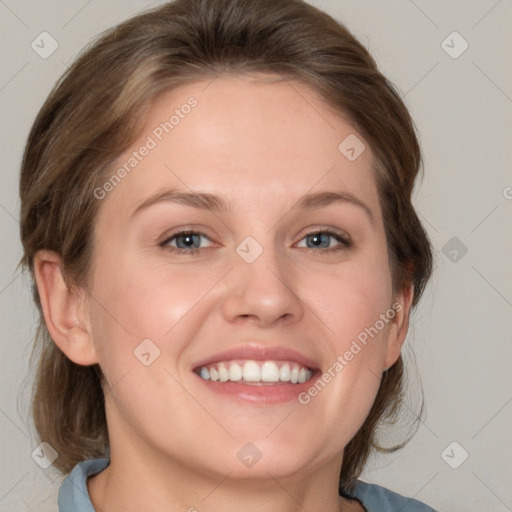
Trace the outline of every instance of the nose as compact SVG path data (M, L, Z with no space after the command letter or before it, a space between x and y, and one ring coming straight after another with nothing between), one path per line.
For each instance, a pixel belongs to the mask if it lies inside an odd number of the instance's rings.
M269 327L278 322L295 322L301 319L304 313L304 305L298 294L297 288L297 279L294 279L294 273L289 263L285 259L285 255L279 254L274 250L265 247L263 251L253 263L247 262L237 254L234 255L235 268L229 273L229 279L223 303L223 313L227 321L236 323L251 322L260 327Z

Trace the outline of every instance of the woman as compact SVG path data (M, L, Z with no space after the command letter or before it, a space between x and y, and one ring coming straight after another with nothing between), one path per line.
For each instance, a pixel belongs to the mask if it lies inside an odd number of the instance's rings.
M411 309L418 303L432 268L431 247L410 200L421 157L414 126L405 106L366 50L340 23L300 0L177 0L116 26L82 54L51 93L36 120L28 140L21 175L23 261L34 276L34 297L41 315L39 364L33 406L34 418L40 437L57 455L52 464L68 476L59 490L59 511L220 510L424 511L429 506L357 479L376 443L377 426L397 413L403 390L403 366L400 352L406 336Z

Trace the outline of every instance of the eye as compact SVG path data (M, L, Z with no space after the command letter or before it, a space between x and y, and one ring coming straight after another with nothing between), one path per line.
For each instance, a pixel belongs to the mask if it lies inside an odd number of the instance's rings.
M302 240L306 240L306 248L319 248L324 249L324 252L333 251L350 248L352 246L352 242L348 236L340 234L330 230L317 230L306 235ZM331 242L333 239L340 243L332 248Z
M208 248L200 243L202 238L210 240L204 233L188 230L175 233L165 239L159 246L173 253L178 254L197 255L200 251L198 250ZM306 235L302 240L306 241L306 248L310 249L321 248L323 253L351 248L352 243L349 237L330 230L317 230ZM339 243L333 247L331 243L333 240ZM298 247L304 247L299 241Z
M162 247L174 253L181 254L179 253L195 254L200 249L205 247L201 247L201 237L209 239L207 236L202 233L193 231L181 231L172 235L159 244ZM174 242L177 245L173 245Z

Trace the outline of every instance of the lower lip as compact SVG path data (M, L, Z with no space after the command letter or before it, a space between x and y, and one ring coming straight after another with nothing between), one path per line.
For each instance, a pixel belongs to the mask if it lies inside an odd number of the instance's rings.
M273 404L289 402L293 400L298 400L298 395L308 389L316 379L318 371L309 380L303 383L298 383L294 384L285 382L254 384L241 384L237 382L229 381L223 382L217 381L205 380L196 375L204 384L212 392L242 401L257 404Z

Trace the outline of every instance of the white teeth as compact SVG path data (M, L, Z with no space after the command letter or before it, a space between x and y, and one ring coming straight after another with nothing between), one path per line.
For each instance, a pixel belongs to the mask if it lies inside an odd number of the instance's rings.
M243 375L242 368L239 364L235 363L231 363L229 369L229 380L233 381L237 381L241 380Z
M279 381L279 368L274 362L268 361L264 363L261 372L261 380L264 382L275 382Z
M218 365L218 369L219 379L221 382L226 382L228 379L229 381L229 372L227 368L221 363Z
M261 380L261 374L260 369L257 363L253 361L247 361L243 367L243 380L250 382L257 382Z
M288 363L285 363L280 369L279 374L280 381L289 382L291 378L291 372L290 367Z
M313 376L313 371L296 363L291 362L269 361L264 362L251 360L244 361L230 361L220 362L211 366L205 366L200 368L198 373L202 379L223 382L231 381L235 382L240 381L250 383L264 383L289 382L294 384L307 382Z
M295 383L299 382L298 381L299 373L299 369L298 365L294 365L292 371L291 369L291 373L290 382Z

